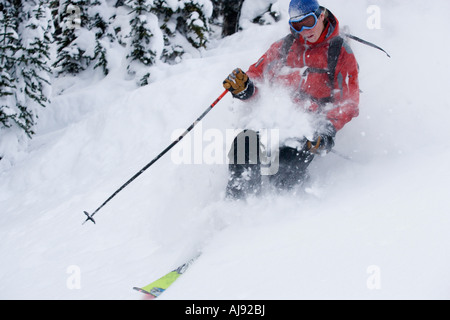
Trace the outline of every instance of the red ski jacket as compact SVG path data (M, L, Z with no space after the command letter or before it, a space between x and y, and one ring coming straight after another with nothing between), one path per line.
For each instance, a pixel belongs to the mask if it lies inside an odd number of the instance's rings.
M358 106L359 102L358 65L351 49L345 41L337 49L338 58L334 73L334 77L330 77L328 72L329 62L329 51L331 40L339 36L339 23L332 13L328 11L327 23L323 33L316 43L310 43L298 35L291 39L290 47L286 48L286 40L289 36L274 43L264 55L246 71L257 87L259 82L267 81L273 84L278 84L290 89L292 99L296 103L307 110L318 113L324 113L326 117L334 126L338 132L344 125L359 114Z

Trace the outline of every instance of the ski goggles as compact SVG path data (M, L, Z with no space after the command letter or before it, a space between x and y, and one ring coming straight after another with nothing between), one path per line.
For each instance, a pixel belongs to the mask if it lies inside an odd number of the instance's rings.
M289 24L292 30L297 33L301 33L302 31L312 29L317 25L318 19L322 11L320 7L316 12L312 12L308 14L292 18L289 20Z

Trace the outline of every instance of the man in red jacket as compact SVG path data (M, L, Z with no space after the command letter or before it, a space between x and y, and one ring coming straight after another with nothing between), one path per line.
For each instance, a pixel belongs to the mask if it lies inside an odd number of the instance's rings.
M319 5L318 0L291 0L289 8L291 34L273 44L263 56L245 72L237 68L224 80L224 87L230 91L234 97L243 100L249 100L258 95L258 85L264 81L276 85L281 85L289 90L293 102L307 112L313 113L318 119L314 138L297 137L299 147L294 148L281 144L278 155L279 171L268 177L277 188L290 189L307 179L307 168L317 153L326 154L333 148L335 135L343 126L359 113L358 65L350 47L339 35L339 22L329 10ZM227 189L227 198L242 198L249 194L257 194L261 191L260 154L260 145L258 132L246 130L236 137L230 152L230 177ZM257 146L252 152L249 140L256 141ZM245 161L238 162L239 153Z

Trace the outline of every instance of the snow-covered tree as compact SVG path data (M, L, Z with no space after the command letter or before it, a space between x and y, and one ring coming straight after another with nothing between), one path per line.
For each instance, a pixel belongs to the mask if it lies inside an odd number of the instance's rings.
M210 36L210 31L209 21L213 12L213 6L210 0L180 0L176 1L160 0L154 0L154 4L152 10L158 18L159 22L159 28L163 34L164 46L161 56L161 60L168 63L178 63L186 52L191 52L195 49L205 48Z
M8 72L4 67L4 63L0 63L0 68L0 114L0 131L3 127L10 128L15 114L15 105L14 100L12 97L16 88L14 82L14 80Z
M139 63L145 67L151 66L155 63L157 56L152 39L154 36L154 29L157 24L157 18L152 12L153 0L130 0L128 3L131 9L132 18L130 22L131 28L130 34L128 36L130 39L130 46L127 58L130 61L127 68L130 75L139 74L140 79L139 80L140 85L146 85L151 74L147 71L142 74L139 71Z
M132 61L136 60L147 66L154 65L156 54L151 45L153 35L154 36L151 23L149 19L153 14L151 13L153 1L149 0L131 0L129 3L132 10L131 13L133 17L130 22L131 26L131 31L129 36L131 39L130 51L128 58Z
M58 56L54 65L58 75L70 74L75 75L93 66L93 69L100 68L105 76L109 73L107 53L109 43L114 40L114 31L111 31L111 25L110 20L113 15L112 11L106 0L65 0L59 1L58 8L58 14L60 18L60 30L56 34L58 48L57 49Z
M213 8L210 0L130 0L126 3L131 7L132 18L130 22L131 27L128 56L129 62L128 70L130 74L139 73L141 86L147 84L150 76L148 69L159 60L170 64L180 62L183 55L187 52L194 52L201 48L205 48L210 35L209 20L212 14ZM143 69L147 70L144 74Z
M50 73L51 75L50 62L50 46L52 39L53 25L48 0L34 0L23 2L21 23L19 30L21 41L21 49L16 54L16 59L17 67L16 73L17 85L21 94L17 96L17 105L23 111L19 123L29 134L33 133L32 128L35 124L39 108L48 106L51 92Z
M52 39L53 25L48 0L9 1L4 0L0 2L0 126L0 157L4 156L9 146L21 151L26 147L28 139L34 134L36 122L43 107L47 107L50 102L51 87L50 50Z
M209 38L209 19L212 15L213 9L210 1L200 0L187 0L183 2L184 6L180 10L180 17L178 17L178 28L191 44L195 48L205 48Z
M58 14L60 21L61 33L56 35L57 49L57 58L53 65L58 75L65 74L75 75L86 69L89 65L95 54L95 35L89 32L88 28L87 11L89 4L89 0L63 0L59 2Z
M106 76L109 72L107 53L108 43L115 40L114 33L111 29L110 21L111 17L110 9L105 0L92 0L87 11L88 14L89 28L95 35L95 45L93 61L95 64L93 69L100 68Z
M13 124L18 112L16 104L15 95L17 89L16 84L15 75L16 67L15 54L19 49L20 45L19 38L17 31L19 22L19 13L16 7L12 1L8 1L2 0L0 3L0 118L1 128L3 127L10 128Z
M159 27L163 36L163 48L160 59L164 62L171 64L176 63L180 61L182 56L185 52L182 46L175 41L177 30L177 21L174 17L175 13L179 10L179 5L178 1L173 1L159 0L154 0L154 3L152 7L152 12L158 17Z
M26 2L16 1L2 1L1 20L3 28L0 36L2 45L0 51L1 74L0 95L1 102L0 117L2 125L9 128L15 125L21 128L29 137L34 133L33 128L35 124L39 109L48 105L50 93L50 48L52 27L52 21L47 0L31 0Z

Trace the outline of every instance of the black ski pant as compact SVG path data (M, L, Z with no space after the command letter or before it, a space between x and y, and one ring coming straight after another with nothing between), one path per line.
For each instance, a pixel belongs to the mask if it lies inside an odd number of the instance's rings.
M260 137L258 133L252 130L245 130L237 135L234 140L228 155L229 159L229 178L226 193L227 198L236 199L242 199L249 195L258 195L261 191L262 184L261 165L261 146ZM281 146L278 151L278 171L268 176L270 183L278 189L284 190L288 190L305 181L307 177L307 169L314 157L313 153L309 152L305 141L301 149L285 146Z

